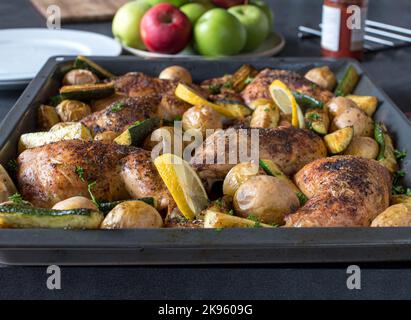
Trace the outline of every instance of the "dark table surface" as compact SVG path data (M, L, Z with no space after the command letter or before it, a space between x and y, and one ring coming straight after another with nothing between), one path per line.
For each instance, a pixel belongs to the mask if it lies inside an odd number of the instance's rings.
M348 290L346 285L348 265L285 266L179 267L62 267L62 290L47 290L46 281L48 276L44 267L0 267L0 299L21 298L85 298L176 299L226 299L329 298L411 298L411 266L404 264L362 265L362 290ZM378 85L382 87L398 106L405 112L411 112L410 76L411 72L411 46L398 50L391 50L367 55L363 63L364 68ZM297 39L297 26L302 25L313 25L321 20L321 0L268 0L275 13L275 29L286 37L287 43L280 56L319 56L318 42L309 40L302 41ZM45 20L31 6L28 0L16 0L10 1L0 0L0 28L35 27L45 27ZM372 0L370 6L369 17L375 20L411 28L409 17L411 10L411 0ZM62 27L97 32L111 36L111 24L107 22L81 24L67 24ZM0 119L2 119L20 95L22 91L0 91Z

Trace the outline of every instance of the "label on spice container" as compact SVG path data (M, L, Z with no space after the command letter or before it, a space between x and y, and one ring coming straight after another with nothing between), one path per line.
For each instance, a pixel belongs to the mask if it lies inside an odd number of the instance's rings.
M322 38L321 43L322 47L328 50L333 51L339 51L340 32L341 22L341 12L340 8L337 8L324 5L323 8L322 31Z

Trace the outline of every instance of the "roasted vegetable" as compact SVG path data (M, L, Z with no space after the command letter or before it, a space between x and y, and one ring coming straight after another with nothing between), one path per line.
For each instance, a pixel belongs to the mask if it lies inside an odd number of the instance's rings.
M234 118L241 119L251 114L252 111L244 104L238 101L235 101L223 99L224 100L218 100L213 102L218 106L214 108L212 108L216 111L229 118Z
M257 227L272 228L273 226L256 221L248 219L242 218L227 214L211 210L207 210L204 216L204 228L213 228L217 229L226 228L252 228Z
M267 99L258 99L253 102L254 107L255 106L250 123L250 128L277 128L279 121L280 117L280 113L278 107L271 101Z
M345 97L347 98L354 102L357 106L359 108L365 112L368 116L372 117L376 110L378 103L378 99L374 96L363 96L353 95L349 95Z
M101 229L121 229L144 228L161 228L163 225L163 221L161 216L155 208L141 201L126 201L119 204L112 209L107 215L103 221L101 225Z
M160 79L176 81L182 82L187 84L191 84L192 82L192 77L190 73L187 69L180 66L171 66L166 68L160 73L159 78Z
M335 131L347 127L352 127L354 131L354 136L365 136L372 137L374 130L374 121L361 110L357 108L349 108L335 116L332 122L331 131Z
M201 105L196 105L187 110L183 115L182 120L182 124L184 131L192 129L199 130L204 138L207 136L206 133L207 129L222 129L222 119L220 114L210 107Z
M98 82L98 77L91 72L92 71L81 69L75 69L66 73L63 79L63 85L77 85L94 84Z
M320 101L308 95L298 92L294 91L293 94L299 106L307 108L323 108L324 104Z
M332 133L325 136L324 139L327 148L331 154L338 154L342 152L347 149L347 148L351 142L354 136L354 131L352 127L346 127L344 128L336 131Z
M1 164L0 166L0 203L2 203L9 200L9 197L16 193L18 191L17 190L12 180L9 175L5 169Z
M95 99L100 99L108 97L115 94L114 83L106 83L102 84L95 84L77 85L63 86L60 90L60 95L63 100L74 100L87 101Z
M79 121L83 118L90 114L91 114L91 110L88 104L75 100L64 100L56 107L56 111L58 115L63 122L75 122Z
M83 56L78 56L75 61L73 66L77 69L85 69L89 70L102 80L108 78L112 78L115 76L114 75L94 62L87 58Z
M98 229L103 218L103 216L100 212L89 209L85 209L59 210L39 208L23 205L14 204L0 205L0 228L53 228L76 229Z
M398 204L391 206L377 216L371 223L371 227L411 227L411 205L402 203L403 204Z
M156 117L152 117L154 118L147 119L141 122L137 122L136 124L132 125L116 138L114 140L117 144L126 145L141 146L144 141L148 135L150 135L153 130L157 128L160 124L160 119Z
M99 205L99 210L106 214L119 204L125 202L137 201L141 201L156 208L157 208L158 203L157 202L154 198L150 197L146 197L146 198L133 199L127 200L121 200L109 202L100 202Z
M347 69L343 77L343 78L338 85L335 91L335 95L338 96L344 96L348 95L352 93L356 87L360 79L360 76L354 66L350 65Z
M260 172L258 164L251 162L243 162L245 163L240 163L236 165L229 171L224 180L223 187L223 191L224 195L234 196L235 193L242 183L243 183L252 177L264 173Z
M334 89L337 83L337 80L334 74L327 65L323 67L320 67L314 68L310 70L305 74L305 78L309 80L323 89L325 89L331 91Z
M25 149L38 147L47 144L63 140L68 140L79 139L88 141L93 139L88 128L80 123L74 123L67 126L54 130L46 132L37 132L24 134L20 137L18 149L19 149L19 153L23 152Z
M41 105L38 110L38 126L41 130L48 131L51 127L60 122L60 119L54 107L46 105Z
M357 105L351 100L344 97L336 97L332 99L327 103L326 108L328 110L330 117L334 117L351 108L357 108Z
M311 129L317 133L322 135L326 135L328 132L330 122L327 109L316 108L314 109L310 109L305 115L306 126Z
M234 73L231 81L232 83L232 89L236 91L237 92L241 92L245 87L252 79L254 77L258 74L258 71L251 66L249 65L243 65Z
M275 177L263 175L252 177L242 184L241 184L234 196L234 205L235 211L239 216L244 217L254 216L261 222L270 224L273 223L280 225L284 224L284 216L293 212L298 209L300 205L299 200L294 191L287 183Z
M113 141L117 138L119 134L115 132L111 131L103 131L105 132L98 133L94 136L94 140L97 141L105 142L109 143Z
M391 205L398 204L405 204L411 206L411 196L405 195L394 195L390 197L392 198L391 199L390 203Z
M52 208L52 209L57 210L65 210L82 209L80 208L86 209L90 209L94 211L99 211L99 210L95 204L89 199L85 197L80 196L76 196L61 201L55 204Z
M379 149L377 142L373 139L369 137L353 137L353 138L350 144L343 154L348 155L350 155L357 156L370 159L376 159L378 155Z
M375 139L380 147L379 156L378 154L377 160L384 166L392 173L396 172L398 169L398 164L394 153L395 149L394 150L393 142L384 124L382 123L377 123L374 131Z

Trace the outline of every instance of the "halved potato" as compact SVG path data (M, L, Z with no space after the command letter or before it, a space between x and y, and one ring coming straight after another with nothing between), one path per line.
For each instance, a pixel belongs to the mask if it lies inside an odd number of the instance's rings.
M370 117L363 111L356 107L354 108L349 108L338 114L334 118L331 127L331 131L335 131L347 127L352 127L354 131L354 136L366 136L370 137L373 136L374 130L374 123L371 117Z
M354 131L352 127L348 127L341 129L334 132L325 136L324 139L327 148L331 154L338 154L342 152L347 149L352 140L354 135Z
M350 144L343 154L348 155L352 155L370 159L376 159L378 155L379 151L379 147L377 142L373 139L369 137L353 137L353 138Z
M371 227L407 227L411 226L411 206L406 204L398 204L391 206L388 208L374 219L371 224Z

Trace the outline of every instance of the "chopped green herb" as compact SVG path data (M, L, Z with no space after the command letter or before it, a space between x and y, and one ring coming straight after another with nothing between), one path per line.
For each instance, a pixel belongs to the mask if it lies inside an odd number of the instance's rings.
M114 103L110 109L109 111L113 113L115 113L121 110L125 107L125 103L121 101L117 101L119 102Z
M310 113L307 117L308 119L313 120L315 121L320 119L321 118L319 114L317 113Z
M244 84L246 85L250 84L254 79L254 77L251 77L249 76L245 79Z
M22 195L18 193L16 193L8 197L9 201L11 201L16 204L22 204L24 201Z
M278 224L272 223L271 226L275 228L279 227L279 225Z
M93 203L98 207L99 207L99 202L96 198L92 192L92 190L95 186L96 185L96 181L89 183L88 186L88 192L90 196Z
M177 115L174 119L174 121L181 121L182 120L182 116L181 115Z
M234 210L232 209L231 208L228 212L228 214L233 216L234 214Z
M270 108L266 108L265 107L264 112L269 112L270 110Z
M213 84L209 85L209 91L213 94L217 94L221 93L221 85L218 85Z
M392 194L395 195L399 195L404 194L408 191L403 187L405 186L399 185L393 185L392 188Z
M261 227L261 223L257 217L255 215L251 214L246 218L248 219L255 222L254 228L259 228Z
M75 172L79 177L82 182L85 182L84 175L84 168L80 166L76 166L75 168Z
M397 185L398 184L400 179L405 176L405 172L403 171L398 171L393 174L393 185Z
M226 81L223 85L224 88L231 89L233 85L233 82L231 81Z
M396 150L398 149L394 150L394 154L396 159L398 160L402 160L403 159L407 156L407 152L406 151Z
M318 88L317 84L313 83L311 85L311 89L314 90L316 90Z
M222 199L220 198L215 200L214 199L214 204L220 207L223 205Z
M301 192L297 192L296 194L300 203L301 206L305 205L305 204L307 201L308 200L306 196Z
M223 229L223 227L218 227L220 228L216 228L215 231L217 232L221 232Z

